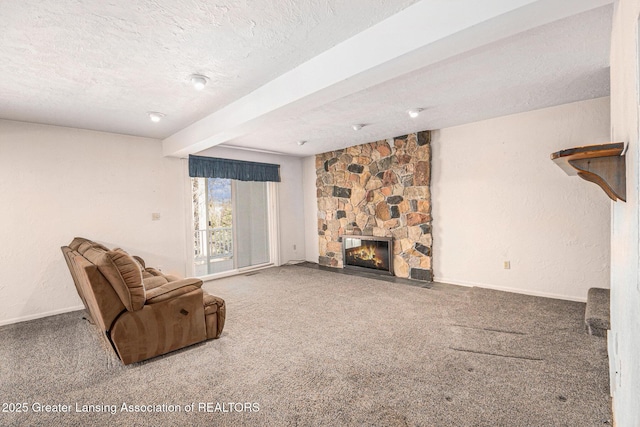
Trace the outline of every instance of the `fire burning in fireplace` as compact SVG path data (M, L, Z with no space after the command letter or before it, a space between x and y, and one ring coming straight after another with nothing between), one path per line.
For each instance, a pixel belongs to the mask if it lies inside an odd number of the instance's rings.
M381 270L387 273L391 273L390 249L391 239L375 239L371 237L357 236L359 237L343 237L344 255L344 263L346 267L352 266L377 270Z
M376 268L382 268L384 264L383 256L387 254L380 253L383 251L375 246L375 243L368 243L364 245L356 248L347 250L348 254L347 256L351 257L357 262L363 262L369 264L374 264Z

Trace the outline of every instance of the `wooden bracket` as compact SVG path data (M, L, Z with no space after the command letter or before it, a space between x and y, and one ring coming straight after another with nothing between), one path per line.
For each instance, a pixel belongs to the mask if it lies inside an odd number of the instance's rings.
M583 179L594 183L601 187L613 201L621 200L626 202L626 168L624 150L624 142L612 143L572 148L553 153L550 158L569 175L577 175Z

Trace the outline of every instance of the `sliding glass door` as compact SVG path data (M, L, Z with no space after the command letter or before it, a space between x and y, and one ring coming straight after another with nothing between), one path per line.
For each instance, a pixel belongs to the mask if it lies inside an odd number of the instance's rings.
M263 264L270 262L269 251L269 232L267 182L235 181L235 194L239 195L234 200L236 240L236 268L241 268Z
M193 237L194 259L194 275L205 276L271 263L270 228L270 183L265 182L241 181L217 178L192 178L193 200L193 216L194 232Z

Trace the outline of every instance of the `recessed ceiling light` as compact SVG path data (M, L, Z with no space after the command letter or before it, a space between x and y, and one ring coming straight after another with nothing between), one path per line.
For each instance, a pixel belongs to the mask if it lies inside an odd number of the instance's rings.
M197 74L194 74L190 76L190 80L195 90L203 90L206 85L209 79L205 76Z
M351 126L354 131L358 131L362 129L365 125L361 124L355 124Z
M305 140L301 140L297 142L298 147L299 146L302 146L306 144L308 142Z
M421 111L423 111L423 109L421 108L414 108L407 111L408 115L412 118L414 118L418 117Z
M165 114L158 112L148 112L147 114L152 122L157 123L161 121L164 116L165 118Z

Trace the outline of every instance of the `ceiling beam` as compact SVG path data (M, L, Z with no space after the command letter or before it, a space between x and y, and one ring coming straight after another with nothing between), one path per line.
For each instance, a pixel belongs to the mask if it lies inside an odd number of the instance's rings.
M403 75L539 26L611 3L614 0L422 0L339 44L271 81L254 91L163 140L163 152L165 156L184 157L247 134L263 123L285 117L289 114L312 109Z

